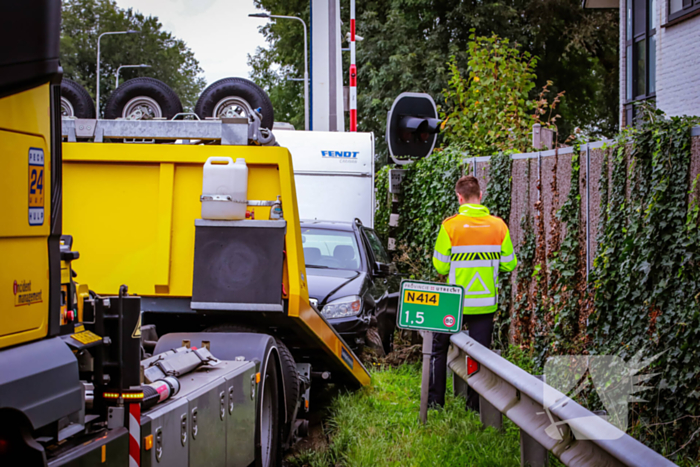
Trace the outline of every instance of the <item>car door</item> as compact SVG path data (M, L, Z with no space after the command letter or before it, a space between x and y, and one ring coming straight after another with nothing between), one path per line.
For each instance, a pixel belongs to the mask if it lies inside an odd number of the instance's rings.
M391 344L395 327L396 315L396 309L398 301L398 293L400 286L400 280L396 266L391 261L379 238L373 229L362 227L363 242L368 252L368 260L373 280L373 286L372 294L375 295L378 331L382 340L386 352L390 351ZM385 271L380 274L377 268L377 264L385 265Z

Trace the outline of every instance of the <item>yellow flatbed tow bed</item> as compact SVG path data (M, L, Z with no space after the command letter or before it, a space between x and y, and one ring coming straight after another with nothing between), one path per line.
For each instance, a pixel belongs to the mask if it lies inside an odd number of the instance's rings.
M158 332L202 331L204 321L207 325L232 322L255 327L280 338L290 349L297 363L311 363L314 370L331 371L332 380L355 386L370 384L369 374L349 347L309 302L306 272L298 213L291 157L287 149L276 146L180 144L138 144L91 142L64 142L63 147L63 197L64 233L74 236L74 250L80 251L81 259L76 269L79 281L87 283L98 294L118 294L120 284L128 284L130 292L141 296L144 323L157 322ZM195 220L200 219L204 164L208 158L217 156L245 159L248 169L248 200L275 201L279 195L286 222L281 311L240 310L234 311L194 310L190 308L193 286L193 268L195 260ZM250 207L256 221L270 219L271 206L257 204Z

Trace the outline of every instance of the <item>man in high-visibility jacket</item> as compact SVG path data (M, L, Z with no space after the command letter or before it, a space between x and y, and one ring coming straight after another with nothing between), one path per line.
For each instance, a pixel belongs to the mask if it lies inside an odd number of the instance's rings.
M463 286L465 291L463 307L463 322L469 331L470 336L486 347L490 347L493 329L493 317L498 305L498 271L513 271L517 263L508 228L502 219L490 215L488 209L481 204L482 193L477 179L470 175L459 179L456 185L456 193L460 204L459 213L443 221L439 231L434 251L433 264L438 273L449 276L449 283ZM436 333L434 337L430 377L429 405L444 406L446 385L446 365L450 334ZM470 390L467 406L478 411L478 394Z

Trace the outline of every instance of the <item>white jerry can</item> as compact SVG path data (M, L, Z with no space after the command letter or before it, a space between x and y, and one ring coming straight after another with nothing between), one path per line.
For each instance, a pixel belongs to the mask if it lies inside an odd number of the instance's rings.
M248 169L244 158L238 158L235 162L229 157L209 157L205 163L203 169L202 207L201 218L209 220L236 220L245 219L247 203Z

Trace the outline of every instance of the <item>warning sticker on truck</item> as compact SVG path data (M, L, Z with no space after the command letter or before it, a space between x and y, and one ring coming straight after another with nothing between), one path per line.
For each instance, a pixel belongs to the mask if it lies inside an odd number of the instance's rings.
M132 333L132 338L136 338L140 339L141 337L141 316L139 316L139 318L135 328L133 332Z
M44 153L42 149L36 148L30 148L28 160L29 170L29 204L28 202L29 210L28 215L29 225L34 226L43 225L44 221Z
M71 338L85 345L95 342L101 341L103 338L95 334L88 330L74 334L71 335Z
M32 291L32 285L31 281L23 281L19 282L15 280L13 284L13 291L15 299L14 302L15 306L20 306L33 304L42 302L42 291Z

